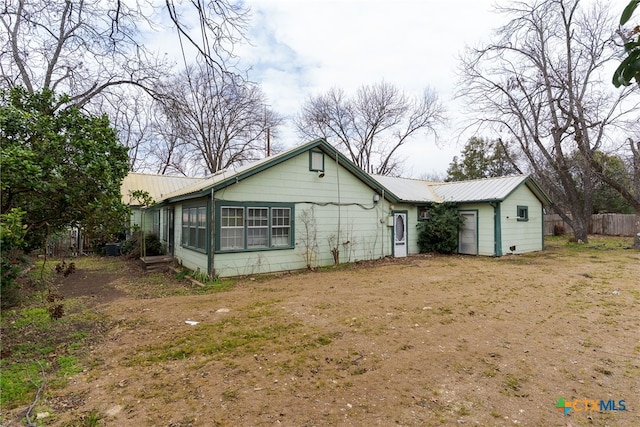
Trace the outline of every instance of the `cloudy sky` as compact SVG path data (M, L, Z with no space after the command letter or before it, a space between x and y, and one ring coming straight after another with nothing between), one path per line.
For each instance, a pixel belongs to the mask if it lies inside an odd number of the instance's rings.
M252 46L245 46L238 52L244 63L252 65L251 77L261 83L273 109L288 117L296 116L303 102L310 96L325 92L332 87L339 87L352 94L362 84L374 84L383 80L395 85L410 95L419 95L425 87L432 87L446 107L452 122L438 129L438 142L433 134L422 134L414 138L399 154L406 158L405 175L414 176L437 173L444 174L453 156L459 152L466 139L458 141L456 105L453 96L456 80L457 57L466 45L475 45L488 37L492 30L501 24L499 17L492 11L492 0L397 0L392 2L377 0L246 0L252 12L252 25L249 35ZM286 147L302 143L291 129L282 134Z
M455 100L457 58L467 46L476 46L488 41L493 31L506 22L506 17L495 12L494 0L246 0L245 4L251 9L251 25L248 35L251 45L242 46L236 50L244 66L251 66L249 77L261 84L271 108L291 120L298 112L305 100L335 87L342 88L349 94L364 84L374 84L383 80L395 85L410 95L419 95L427 85L434 89L447 109L450 123L438 129L438 139L432 133L414 138L399 154L406 158L404 175L414 177L439 175L444 178L446 170L454 155L458 154L471 134L460 134L463 119L461 101ZM288 148L304 143L290 126L281 134L281 142ZM611 0L615 11L623 9L628 0Z

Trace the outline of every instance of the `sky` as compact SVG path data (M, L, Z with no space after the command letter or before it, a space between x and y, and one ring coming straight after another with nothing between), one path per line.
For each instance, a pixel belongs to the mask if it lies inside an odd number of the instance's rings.
M234 49L241 62L241 67L250 67L249 78L259 83L266 95L269 107L287 118L288 125L281 131L279 141L288 149L306 142L296 134L292 121L306 100L336 87L352 95L360 86L386 82L394 85L410 96L418 96L427 87L432 88L446 108L449 122L437 128L437 137L432 133L424 133L412 138L398 153L405 159L403 176L430 179L445 177L448 166L471 136L495 138L491 135L474 135L471 130L463 131L465 121L463 99L455 99L459 57L467 46L475 47L488 43L495 30L506 23L508 18L495 12L495 0L244 0L245 5L251 9L251 23L247 35L250 42ZM613 10L623 9L628 0L612 0Z
M493 0L397 0L392 2L373 0L248 0L245 4L251 8L252 24L248 34L251 45L241 47L237 52L244 64L251 66L250 78L260 83L272 109L291 120L309 97L323 93L333 87L341 88L348 94L354 93L358 87L384 81L394 85L410 96L419 96L426 87L433 88L447 110L449 122L437 128L437 137L432 133L418 134L399 153L405 160L403 175L408 177L445 176L448 165L459 152L470 135L461 135L457 129L461 126L460 107L454 97L457 79L458 57L467 45L472 46L487 40L493 30L499 26L502 18L492 12ZM284 145L288 148L303 142L290 124L281 134Z

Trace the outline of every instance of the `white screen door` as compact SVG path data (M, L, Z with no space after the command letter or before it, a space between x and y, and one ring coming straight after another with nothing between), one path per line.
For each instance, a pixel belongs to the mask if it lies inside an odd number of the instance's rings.
M407 236L406 217L407 217L405 213L394 213L394 224L393 228L394 240L394 257L407 257Z

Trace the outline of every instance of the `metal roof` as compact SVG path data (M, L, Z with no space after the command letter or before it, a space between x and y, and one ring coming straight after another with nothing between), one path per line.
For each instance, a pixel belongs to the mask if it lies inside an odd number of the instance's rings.
M431 182L414 179L394 177L379 175L372 175L374 179L380 183L385 188L390 191L400 199L404 201L421 202L441 202L439 196L434 192L433 185L438 185L438 183Z
M520 175L453 182L432 182L410 179L375 175L374 179L405 202L428 203L432 202L439 203L448 201L453 202L474 202L503 201L517 188L523 184L528 186L544 204L550 204L549 199L529 175Z
M121 191L122 203L135 206L139 203L137 200L132 200L129 193L138 190L145 191L157 202L165 198L167 195L187 186L192 185L195 183L202 182L206 178L191 178L178 176L160 175L136 173L129 173L124 179L121 185Z

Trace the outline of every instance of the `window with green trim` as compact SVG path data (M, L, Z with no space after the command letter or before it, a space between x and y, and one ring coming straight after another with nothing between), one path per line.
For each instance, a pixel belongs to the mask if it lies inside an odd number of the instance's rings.
M529 220L528 215L528 206L517 206L517 220L520 221L527 221Z
M310 171L324 171L324 152L320 151L311 150L310 152L309 165Z
M193 206L191 207L184 207L182 213L182 245L186 247L201 250L206 250L206 242L207 238L206 225L206 206Z
M219 213L219 232L218 251L246 251L289 248L293 247L292 238L292 215L293 209L291 205L283 206L270 206L264 204L260 206L247 205L243 206L220 206Z

